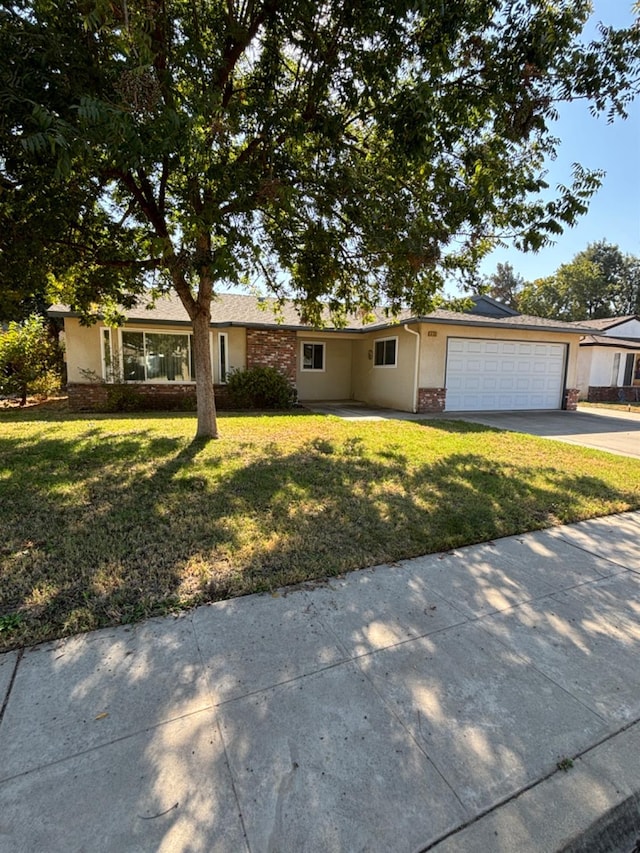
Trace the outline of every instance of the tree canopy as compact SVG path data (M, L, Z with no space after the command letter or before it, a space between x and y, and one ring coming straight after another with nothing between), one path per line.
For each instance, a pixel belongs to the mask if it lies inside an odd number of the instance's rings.
M2 123L0 127L0 221L24 230L16 245L0 234L4 276L15 289L37 289L43 275L56 280L61 298L93 317L98 303L123 303L145 287L174 288L193 322L199 435L216 435L208 327L211 298L223 287L254 284L297 301L304 319L317 323L324 303L338 320L347 312L380 306L426 311L445 280L469 281L479 261L500 237L511 236L519 247L537 249L577 220L599 183L599 174L575 166L573 183L545 201L544 163L559 147L552 128L559 101L583 98L611 118L622 115L638 84L640 48L639 30L601 27L596 41L581 43L580 35L591 8L588 0L460 0L454 4L387 0L191 0L19 0L0 9ZM16 273L27 258L25 282Z
M571 321L602 318L640 313L640 259L631 255L624 255L618 247L603 240L588 245L586 249L575 255L571 262L561 265L553 275L524 284L517 296L517 307L521 312L549 318Z
M511 263L498 263L495 272L489 276L485 276L475 288L477 292L485 292L493 298L512 308L517 309L519 295L525 284L524 278L516 272Z

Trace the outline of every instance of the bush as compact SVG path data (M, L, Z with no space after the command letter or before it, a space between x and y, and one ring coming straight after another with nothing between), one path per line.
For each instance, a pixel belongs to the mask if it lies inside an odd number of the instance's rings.
M11 322L5 332L0 332L0 394L11 396L19 396L21 406L26 403L28 393L32 393L39 383L46 386L51 380L51 374L56 362L57 346L50 336L44 319L38 315L32 315L21 323Z
M144 403L136 387L120 383L118 384L105 384L107 395L105 410L108 412L132 412L144 410Z
M243 409L276 409L281 410L291 408L295 402L295 390L286 377L275 368L258 366L243 370L233 371L228 378L227 387L230 402L233 407Z
M29 387L29 393L35 397L51 397L62 392L60 373L55 369L50 369L32 382Z

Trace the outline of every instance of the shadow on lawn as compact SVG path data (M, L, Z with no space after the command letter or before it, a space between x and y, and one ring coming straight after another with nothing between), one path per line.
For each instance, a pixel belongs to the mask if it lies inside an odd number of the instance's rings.
M201 850L418 850L555 771L563 783L555 788L556 814L590 814L595 803L607 803L612 784L597 768L581 767L590 784L573 785L556 768L640 714L637 579L629 572L600 579L577 548L572 570L585 571L581 584L566 575L566 553L555 554L541 541L530 541L532 570L518 573L508 542L486 550L480 559L428 557L416 564L356 574L331 587L221 602L176 619L78 637L28 650L21 659L0 732L5 780L0 786L6 838L35 850L45 835L51 850L91 848L98 837L108 849ZM247 461L238 446L185 442L144 431L128 436L102 436L89 429L79 440L0 443L0 457L13 463L1 485L2 515L10 519L8 559L40 549L45 556L23 566L26 588L11 603L37 619L32 588L65 579L39 612L55 633L80 616L84 600L106 624L164 606L184 583L184 568L198 552L209 558L224 545L244 553L243 530L232 519L245 518L255 545L227 592L290 578L323 576L363 559L376 561L506 533L536 512L543 526L553 513L580 512L582 498L609 493L600 479L545 469L545 484L533 485L534 467L499 464L473 453L456 452L436 464L411 469L399 444L370 455L361 440L317 438L288 453L269 443ZM475 605L489 604L487 583L526 605L481 620L465 615L455 588L438 585L438 575L451 561ZM498 823L492 850L512 852L514 833L535 847L527 819L536 817L536 801L524 797L515 822ZM88 797L100 804L81 821L51 821ZM211 596L225 594L223 574L205 581ZM153 450L156 468L142 476L137 465ZM453 434L494 430L438 425ZM105 582L111 542L113 589ZM222 462L235 454L238 466L227 471ZM47 495L47 474L55 492Z
M560 759L574 758L600 737L639 714L637 580L629 572L580 584L566 575L565 559L532 542L538 563L525 573L497 548L487 547L480 562L452 556L350 576L342 585L219 603L162 623L151 622L37 647L21 657L0 732L3 780L0 789L5 837L29 849L84 849L100 838L108 849L225 850L262 849L377 850L425 848L451 829L555 770ZM134 619L172 606L339 572L345 569L496 537L571 513L579 515L589 498L632 503L638 495L613 494L600 478L574 474L517 461L500 463L460 449L432 464L413 467L399 441L372 452L358 436L316 437L286 452L276 442L187 442L143 427L132 434L108 434L93 423L71 441L47 435L0 442L0 513L3 520L1 609L24 614L9 644ZM438 574L457 559L457 576L477 606L489 603L488 587L527 604L483 621L465 616L454 587L438 584ZM606 803L610 784L594 770L588 786L563 785L556 790L558 814L582 813L597 797ZM80 821L50 820L89 797L100 805ZM505 439L493 430L467 425L439 424L450 436L482 432L488 442ZM512 824L495 834L494 849L500 853L512 850ZM527 838L526 810L536 807L522 802L520 837ZM554 597L539 590L554 579ZM576 548L578 569L589 559Z
M98 421L88 421L86 431L71 440L50 437L50 429L29 438L0 440L0 461L6 473L0 484L0 511L5 531L1 548L0 643L4 648L136 619L193 604L339 574L344 571L483 541L589 514L591 500L603 501L603 513L630 506L638 496L612 490L601 479L551 468L528 467L526 463L499 463L474 453L453 452L432 464L413 467L399 442L373 454L357 436L313 439L287 452L276 441L258 446L249 441L209 443L159 435L141 422L136 432L108 434ZM436 429L454 434L475 433L497 434L495 430L472 424L439 423Z

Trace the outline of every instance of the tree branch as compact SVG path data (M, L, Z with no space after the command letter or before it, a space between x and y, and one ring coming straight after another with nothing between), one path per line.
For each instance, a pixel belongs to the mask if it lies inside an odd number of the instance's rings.
M231 98L233 91L230 85L230 78L237 63L242 54L252 42L261 26L275 11L278 7L278 0L267 0L259 13L247 24L242 38L229 37L225 46L222 64L215 79L215 87L223 92L222 105L223 109L227 107Z

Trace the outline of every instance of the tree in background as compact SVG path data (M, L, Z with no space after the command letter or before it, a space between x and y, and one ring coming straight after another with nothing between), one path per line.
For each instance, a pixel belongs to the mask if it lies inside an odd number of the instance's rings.
M525 285L525 281L523 277L515 272L513 266L509 263L498 263L496 270L493 274L484 278L479 286L476 290L487 294L494 299L514 309L518 310L518 301L520 293Z
M23 285L14 273L11 286L32 290L41 273L55 277L58 297L95 320L99 306L125 304L150 286L177 292L193 324L199 436L217 436L209 338L210 306L217 290L258 281L275 296L294 298L305 321L318 324L325 305L339 322L349 312L384 305L392 312L408 304L416 312L428 311L445 279L471 280L480 260L501 236L511 236L521 249L538 249L584 213L601 176L576 166L572 186L557 188L556 198L543 202L545 158L554 157L558 144L551 127L559 101L585 98L611 118L622 115L639 82L640 31L601 28L598 40L582 45L579 36L591 10L588 0L558 4L545 0L461 0L455 3L321 0L87 0L18 0L0 9L0 220L19 224L12 243L0 232L3 262L16 272L25 259L34 273Z
M20 396L20 406L26 405L28 394L38 385L44 383L51 384L53 374L58 362L58 352L56 343L52 339L45 320L40 316L35 314L21 322L10 322L6 331L0 332L0 393L6 396Z
M588 245L586 249L576 254L570 263L561 265L553 275L525 285L518 298L518 311L549 318L571 321L603 318L634 313L640 308L640 263L634 256L621 254L620 248L603 240Z

